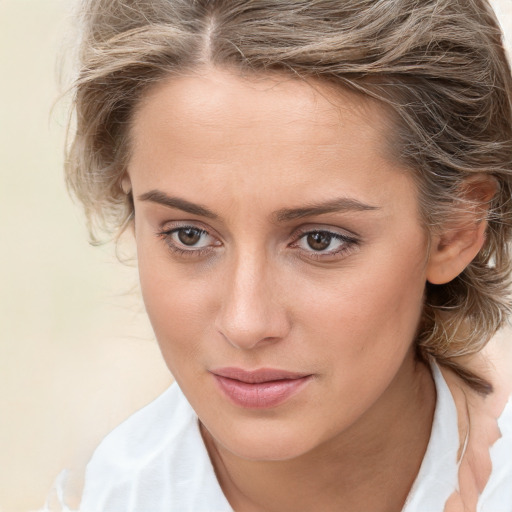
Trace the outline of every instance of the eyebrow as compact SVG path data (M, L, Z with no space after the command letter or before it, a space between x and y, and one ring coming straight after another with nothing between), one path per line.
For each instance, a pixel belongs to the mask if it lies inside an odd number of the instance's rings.
M188 213L212 219L218 218L218 216L206 207L188 201L177 197L168 196L167 194L157 190L152 190L137 197L141 201L150 201L171 208L182 210Z
M286 222L310 216L327 214L331 213L372 211L378 210L379 207L369 205L352 198L339 198L320 203L315 203L305 207L290 209L287 208L276 211L274 215L277 222Z
M320 203L316 203L300 208L286 208L276 211L273 215L276 221L280 223L294 220L310 216L351 211L361 212L378 210L378 207L366 204L351 198L339 198ZM188 213L216 220L219 216L206 207L177 197L170 196L159 190L151 190L137 197L141 201L150 201L167 207L181 210Z

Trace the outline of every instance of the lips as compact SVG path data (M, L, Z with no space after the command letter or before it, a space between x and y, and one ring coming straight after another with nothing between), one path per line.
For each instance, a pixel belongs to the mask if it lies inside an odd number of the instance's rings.
M292 372L276 369L261 369L249 371L238 368L221 368L210 371L222 393L235 405L246 408L268 408L280 405L299 392L308 383L312 376L308 374Z

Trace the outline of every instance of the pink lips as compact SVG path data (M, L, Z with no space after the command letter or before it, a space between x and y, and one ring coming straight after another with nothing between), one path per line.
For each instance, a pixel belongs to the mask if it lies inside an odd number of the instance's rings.
M312 377L308 374L302 374L273 369L260 369L252 371L248 371L237 368L219 368L211 371L222 392L236 405L247 408L267 408L279 405L298 392Z

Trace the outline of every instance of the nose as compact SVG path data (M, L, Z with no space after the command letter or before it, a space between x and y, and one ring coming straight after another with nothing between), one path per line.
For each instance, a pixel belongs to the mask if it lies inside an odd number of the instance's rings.
M228 278L222 296L222 301L218 315L216 325L218 332L235 348L245 350L253 349L260 346L275 342L286 337L290 329L290 323L276 281L276 272L266 263L265 258L253 256L246 258L239 258L232 269L227 274Z

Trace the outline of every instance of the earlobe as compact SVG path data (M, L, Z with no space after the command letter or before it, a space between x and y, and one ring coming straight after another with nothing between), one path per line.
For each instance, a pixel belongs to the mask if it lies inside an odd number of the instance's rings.
M487 225L486 219L490 202L497 192L497 182L493 177L479 175L465 182L461 197L466 207L457 211L452 220L448 221L442 233L432 237L429 254L429 260L427 266L427 281L433 284L445 284L456 278L471 262L477 255L485 243L485 236Z

